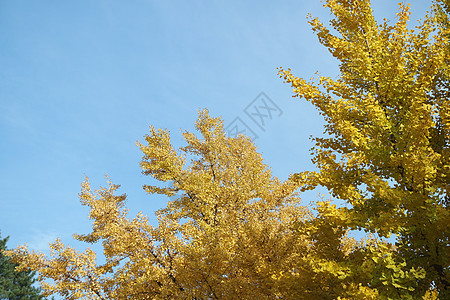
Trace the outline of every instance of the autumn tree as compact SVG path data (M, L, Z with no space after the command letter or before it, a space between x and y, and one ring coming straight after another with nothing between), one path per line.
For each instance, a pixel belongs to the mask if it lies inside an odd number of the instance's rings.
M105 264L96 263L96 253L89 249L81 253L57 241L50 246L52 255L48 258L23 246L7 253L24 267L38 271L40 281L46 295L59 294L69 299L87 298L92 299L256 299L377 299L378 291L366 284L367 274L378 270L369 257L380 257L380 265L389 260L389 249L387 244L371 239L360 243L346 236L345 218L335 213L337 208L328 202L319 203L314 214L302 205L295 192L299 187L296 181L281 181L273 176L251 140L243 136L232 138L226 136L221 118L211 118L207 111L200 111L196 127L201 137L187 131L183 134L187 145L176 151L171 144L168 131L151 128L143 143L138 144L144 155L141 164L144 173L166 184L143 186L148 193L170 196L167 206L157 212L159 226L150 226L147 217L140 213L133 219L128 219L125 205L126 195L114 195L119 186L110 182L108 187L92 192L88 179L84 182L80 197L82 204L90 208L90 217L93 221L92 233L74 236L77 240L89 243L102 242ZM367 243L373 246L370 255L365 255ZM366 266L364 273L351 266Z
M69 299L85 298L96 299L156 299L177 298L200 299L210 298L217 299L267 299L288 294L312 294L302 286L293 284L295 278L301 276L312 290L319 291L319 285L327 285L325 278L315 280L307 259L303 265L297 256L303 252L304 259L312 246L307 234L295 234L299 223L311 217L310 212L302 206L294 192L299 186L291 181L283 182L272 176L269 168L265 165L252 142L246 137L230 138L226 136L221 119L209 117L208 112L202 111L195 126L201 134L200 138L189 132L183 133L187 144L177 152L171 144L169 132L151 127L144 144L138 144L144 155L141 164L144 173L162 182L159 186L143 186L148 193L171 196L167 206L156 213L160 224L156 227L150 225L146 216L140 214L129 220L125 206L126 195L117 196L113 194L120 186L110 183L108 187L93 192L87 179L83 184L83 189L80 198L83 204L90 208L90 217L93 221L92 233L84 235L75 235L75 239L89 243L102 242L106 264L96 264L96 254L88 249L82 254L58 241L51 245L52 257L48 258L21 247L10 253L25 268L30 268L39 272L44 290L47 294L57 293ZM53 285L44 279L53 279Z
M375 20L369 0L325 0L325 6L329 8L334 16L330 30L316 18L310 17L309 21L319 40L339 62L340 75L336 78L321 76L310 82L293 75L290 69L280 69L280 76L293 86L295 97L304 98L315 106L326 121L325 136L315 138L314 156L313 161L318 168L317 172L301 172L292 177L303 185L303 189L312 189L318 186L326 187L336 199L344 200L348 205L337 210L346 220L349 229L362 230L384 237L396 236L395 249L392 253L394 276L380 280L374 276L368 286L376 287L381 291L391 283L397 291L397 295L391 291L385 295L393 298L410 297L417 299L431 288L437 290L441 299L450 299L449 247L450 153L449 135L450 131L448 27L445 22L448 15L448 1L439 1L413 30L408 23L410 13L408 4L400 4L396 23L392 25L386 20L380 23ZM416 277L417 285L409 286L395 280L403 277L405 273L396 271L400 263L410 270L419 270L424 273Z

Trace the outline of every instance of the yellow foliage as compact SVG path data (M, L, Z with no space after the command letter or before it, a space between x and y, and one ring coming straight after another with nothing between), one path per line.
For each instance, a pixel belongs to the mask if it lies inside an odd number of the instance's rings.
M440 1L413 31L408 25L409 5L400 4L396 23L392 26L386 20L380 24L374 19L369 0L324 0L335 17L331 22L335 35L317 19L310 17L310 23L319 40L340 61L340 76L335 79L321 76L311 83L293 75L290 69L280 69L278 74L293 87L296 96L311 102L326 119L326 136L315 138L314 159L318 171L306 171L291 175L285 182L275 178L249 138L242 136L231 138L226 136L221 119L210 117L207 110L200 111L195 127L199 134L184 132L185 147L176 149L172 146L169 131L151 128L143 143L137 143L143 153L141 164L143 174L151 176L161 184L142 187L150 194L169 196L168 204L157 212L158 226L152 226L142 212L130 219L126 205L126 195L115 195L119 187L108 180L108 186L93 191L87 178L82 185L81 203L90 209L89 217L92 221L92 231L87 234L75 234L74 239L88 243L101 243L105 263L98 263L96 253L89 249L80 252L57 241L50 246L50 258L23 247L5 252L23 267L37 270L45 295L58 294L68 299L418 299L447 299L449 295L449 215L450 163L449 47L448 2ZM313 189L318 186L325 186L334 198L346 201L346 206L338 207L329 200L318 201L314 207L304 207L297 192ZM367 237L359 241L352 237L352 230L365 230ZM394 246L383 238L393 234L398 238Z
M408 4L400 4L396 23L390 26L386 20L380 24L373 18L370 1L326 0L324 6L329 8L335 17L330 23L337 34L333 33L315 18L310 17L310 23L319 40L339 62L340 74L337 79L322 76L311 82L294 76L290 69L279 69L279 75L293 87L295 95L312 103L324 117L326 136L315 138L315 154L313 160L320 171L312 173L300 173L291 177L306 183L308 190L319 185L326 187L336 198L346 201L351 207L347 210L341 210L350 229L361 229L386 237L397 234L396 250L384 259L391 257L398 262L404 261L418 284L398 282L406 273L393 274L391 279L385 271L379 275L388 277L373 278L372 287L379 281L385 286L392 285L398 293L388 289L383 292L385 297L416 297L424 295L430 286L436 285L441 297L450 297L449 234L449 163L450 157L449 52L448 1L439 1L413 31L408 25L410 12ZM387 268L397 269L388 263Z
M127 214L125 195L114 195L119 186L109 182L108 187L92 191L88 179L82 184L81 203L90 208L89 218L93 221L92 232L84 235L74 235L75 239L89 243L102 243L105 264L97 264L95 253L88 249L82 254L58 241L51 245L51 257L28 251L24 246L9 252L22 268L30 268L39 272L44 292L48 295L57 293L69 299L159 299L170 298L271 299L275 297L303 299L334 299L340 296L377 293L353 280L347 264L357 242L345 237L345 219L338 209L326 203L319 204L317 221L296 195L299 184L292 180L282 181L274 177L251 141L245 137L230 138L226 136L220 119L210 117L207 111L201 111L196 126L202 137L189 132L183 134L188 145L175 151L171 144L169 132L152 128L143 143L138 144L143 153L142 168L144 173L164 182L173 182L172 187L144 186L145 191L171 196L167 206L157 212L159 223L157 227L151 226L146 216L140 213L131 220ZM190 164L186 163L187 157L191 158Z

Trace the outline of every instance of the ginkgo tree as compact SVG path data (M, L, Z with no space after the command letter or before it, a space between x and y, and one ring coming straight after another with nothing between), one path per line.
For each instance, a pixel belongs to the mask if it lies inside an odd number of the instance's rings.
M151 127L143 142L138 144L143 154L141 165L143 172L161 183L143 186L148 193L168 196L168 204L157 212L158 225L153 227L142 213L130 219L126 206L126 195L115 195L119 187L108 180L108 186L92 191L88 179L82 184L81 203L89 207L93 224L91 233L74 235L75 239L88 243L102 243L104 262L99 264L95 251L79 252L58 240L52 244L50 258L21 246L6 253L24 269L37 270L44 294L60 294L68 299L401 299L448 299L449 269L448 225L450 221L448 206L450 183L449 133L450 129L448 19L448 2L436 3L414 31L408 26L409 6L401 4L397 22L392 25L387 21L377 24L368 0L325 0L325 4L335 16L331 21L334 33L312 16L310 22L319 39L340 62L339 78L321 77L311 83L293 75L290 69L280 69L278 74L293 86L295 95L311 102L325 118L325 136L315 138L314 158L318 170L295 173L285 182L274 177L251 140L245 136L227 137L222 120L210 116L207 110L200 111L196 126L198 133L184 132L185 147L174 149L169 132ZM329 200L321 200L312 206L306 206L296 193L325 186L335 200L344 200L347 205L338 207ZM351 230L365 230L366 236L359 240L351 237ZM395 234L396 243L385 240Z
M438 2L414 30L408 24L410 12L408 4L401 4L394 26L386 20L380 24L375 21L369 1L327 0L325 4L335 16L331 23L334 30L330 30L314 17L309 20L319 40L339 62L340 75L335 79L323 76L309 82L293 75L290 69L280 69L279 75L292 85L296 97L304 98L313 104L326 119L325 132L327 136L315 138L314 159L318 172L301 172L292 177L303 184L305 189L324 186L338 199L344 200L351 205L338 209L348 220L350 228L363 230L385 237L395 234L397 238L395 245L394 258L408 267L423 270L423 278L418 279L418 287L410 294L419 297L432 286L444 300L450 298L449 196L450 188L450 125L448 20L448 1Z
M365 272L351 272L351 264L365 263L364 247L346 236L347 231L343 225L344 220L334 214L336 208L326 202L319 204L315 215L303 205L295 192L300 186L293 180L281 181L273 176L251 140L245 136L227 137L220 118L211 118L206 110L200 112L196 127L201 136L185 131L184 136L187 145L176 151L171 144L169 132L151 127L144 143L138 144L143 153L141 165L144 174L149 175L163 183L171 182L171 185L147 185L143 187L149 194L162 194L170 197L167 206L157 212L158 226L151 226L147 217L140 213L133 219L128 218L125 206L126 195L114 195L119 186L111 183L107 187L92 191L88 179L83 183L80 197L82 204L90 208L89 218L93 220L92 232L73 236L78 240L90 243L102 243L105 263L97 263L97 254L88 248L85 252L79 252L58 240L50 246L51 258L22 247L8 253L24 268L30 268L37 271L45 294L59 294L69 299L254 299L290 298L294 299L335 299L339 296L364 299L376 299L378 291L364 284L367 274L378 268L368 264ZM383 244L385 248L373 249L373 255L381 258L390 252L386 245L372 239L373 247Z

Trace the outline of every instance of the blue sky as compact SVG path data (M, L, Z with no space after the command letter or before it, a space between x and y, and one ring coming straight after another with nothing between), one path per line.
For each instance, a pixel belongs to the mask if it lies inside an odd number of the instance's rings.
M165 204L165 198L148 195L140 188L151 180L141 174L139 164L141 154L135 143L147 133L149 125L170 129L175 146L182 146L181 130L192 130L199 109L208 108L213 116L222 116L226 125L239 116L258 136L255 142L276 176L285 180L290 173L313 168L309 157L310 135L321 135L322 119L309 103L291 98L292 90L278 78L276 67L290 67L296 75L309 78L318 70L321 74L335 76L337 72L337 63L319 43L306 21L307 12L326 21L330 13L318 0L298 1L114 1L110 0L86 1L6 1L0 1L0 166L0 228L2 236L10 235L9 248L24 243L37 250L47 250L49 242L59 237L66 243L74 245L72 233L88 233L91 224L87 217L88 210L80 204L77 195L85 175L89 177L94 187L105 184L104 174L108 174L113 182L122 185L120 191L127 194L131 217L141 210L150 215ZM284 112L266 123L263 132L243 111L262 91ZM372 0L377 19L385 17L394 20L397 7L396 1ZM431 1L411 0L413 21L423 16ZM304 196L305 201L314 200L314 193Z

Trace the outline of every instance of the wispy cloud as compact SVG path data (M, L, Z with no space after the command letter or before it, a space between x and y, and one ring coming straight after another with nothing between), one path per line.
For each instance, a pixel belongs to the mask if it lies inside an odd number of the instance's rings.
M58 236L55 232L49 231L44 231L36 229L33 229L34 235L28 244L29 248L29 249L39 251L48 252L49 250L49 244L54 242L58 237Z

